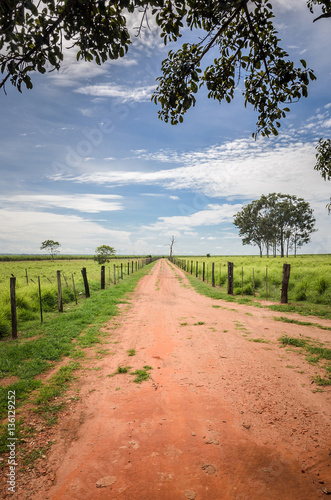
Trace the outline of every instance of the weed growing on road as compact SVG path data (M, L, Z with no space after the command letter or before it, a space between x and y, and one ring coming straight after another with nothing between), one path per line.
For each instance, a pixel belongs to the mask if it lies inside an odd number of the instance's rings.
M129 356L134 356L136 353L135 349L130 349L127 351L128 355Z
M116 370L115 374L123 374L128 373L128 371L132 368L129 366L124 366L126 367L118 366L117 370Z
M149 379L150 375L148 372L153 369L152 368L152 367L148 365L146 365L142 368L144 369L138 369L133 372L131 372L131 375L136 375L136 377L134 380L135 383L140 383L144 381Z
M284 335L278 339L283 346L292 346L296 347L301 348L302 352L306 352L310 354L306 358L308 362L317 364L320 360L326 360L327 362L324 366L326 373L326 378L319 377L319 375L313 378L317 385L331 385L331 349L321 346L312 345L308 339L300 339L293 337L289 337L286 335Z
M247 341L258 343L268 343L270 342L262 338L251 338L246 340L249 340Z

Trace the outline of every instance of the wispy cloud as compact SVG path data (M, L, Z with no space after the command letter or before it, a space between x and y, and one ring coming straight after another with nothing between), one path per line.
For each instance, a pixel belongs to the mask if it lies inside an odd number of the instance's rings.
M216 204L209 204L205 209L186 216L159 217L156 223L142 227L145 229L160 231L158 230L171 231L187 231L195 227L219 225L224 222L232 222L233 216L243 206L240 204L222 204L224 205ZM213 239L212 237L207 239Z
M109 97L116 98L123 102L142 102L150 100L152 93L156 86L147 86L134 88L112 84L110 82L109 84L97 85L91 85L79 88L74 91L78 93L100 97Z
M121 202L123 196L117 195L87 194L59 195L51 195L47 194L43 195L37 194L23 194L21 195L3 196L0 201L3 202L13 204L20 207L30 207L34 209L46 208L50 209L55 208L70 209L85 213L96 213L123 210L123 206Z
M122 251L131 247L131 243L130 239L131 233L127 231L112 230L78 216L57 214L46 212L39 212L31 210L22 211L14 210L0 210L1 226L0 244L3 252L7 251L21 253L38 253L42 241L47 238L53 239L60 242L61 246L61 252L66 253L94 253L95 248L101 244L109 242L115 247L118 252ZM26 235L22 240L22 234Z
M140 152L135 155L139 159L156 163L162 155L162 163L168 162L171 168L152 171L124 171L114 170L85 173L77 176L63 175L58 176L53 180L66 180L71 182L113 186L136 185L157 185L169 190L189 190L202 193L209 197L223 197L245 199L253 199L269 192L282 192L304 197L308 200L321 198L329 200L329 188L321 179L319 192L313 193L310 187L319 181L320 176L314 169L316 151L314 143L301 141L285 133L278 140L268 139L261 139L255 142L250 139L237 140L199 150L193 150L184 152L168 151L157 151L153 153ZM171 194L176 197L176 192Z

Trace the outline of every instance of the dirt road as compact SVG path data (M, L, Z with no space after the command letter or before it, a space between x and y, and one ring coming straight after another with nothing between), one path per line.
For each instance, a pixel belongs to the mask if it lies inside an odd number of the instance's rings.
M113 334L107 340L111 354L91 360L88 369L83 370L77 384L80 388L80 398L61 419L45 467L45 474L30 480L17 494L18 498L65 500L81 499L166 500L195 499L200 500L315 499L324 498L331 489L330 386L322 392L313 392L317 388L310 380L317 368L307 363L302 354L282 348L277 340L284 333L294 336L307 335L327 342L330 332L315 328L277 322L272 318L277 314L267 309L228 303L198 295L187 283L184 273L161 259L150 273L141 280L129 306L125 306L120 317L111 321L106 329ZM140 384L134 383L133 370L141 369L150 364L152 378ZM128 373L108 377L120 366L132 366ZM135 349L135 356L128 356L128 349ZM331 326L331 321L315 320Z

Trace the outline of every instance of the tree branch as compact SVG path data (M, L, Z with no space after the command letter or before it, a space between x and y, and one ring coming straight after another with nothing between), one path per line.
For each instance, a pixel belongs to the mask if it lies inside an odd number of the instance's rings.
M67 4L63 11L55 22L50 26L46 30L44 38L52 34L62 21L64 20L68 13L72 8L80 0L70 0ZM20 59L15 65L15 69L28 58L37 50L44 44L41 42L37 42L36 45L20 58ZM4 79L0 83L0 89L4 86L6 82L12 73L8 73Z
M256 42L260 49L266 74L267 75L267 79L269 83L271 91L275 98L277 99L277 96L274 90L267 63L265 53L263 47L255 30L253 26L252 22L247 6L245 2L244 8L249 27Z
M217 39L221 34L229 25L240 11L242 8L247 9L247 4L249 0L243 0L240 4L239 6L228 20L221 27L213 37L202 52L197 61L198 62L200 62L204 56L212 47L216 41Z
M325 13L323 14L322 14L318 17L313 20L313 22L315 22L320 19L323 18L327 18L331 17L331 13Z

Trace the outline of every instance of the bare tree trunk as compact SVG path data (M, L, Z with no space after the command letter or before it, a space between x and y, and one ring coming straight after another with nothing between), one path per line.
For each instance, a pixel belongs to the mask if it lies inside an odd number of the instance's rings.
M175 242L175 237L173 236L171 237L170 250L170 259L172 258L173 254L173 246Z

